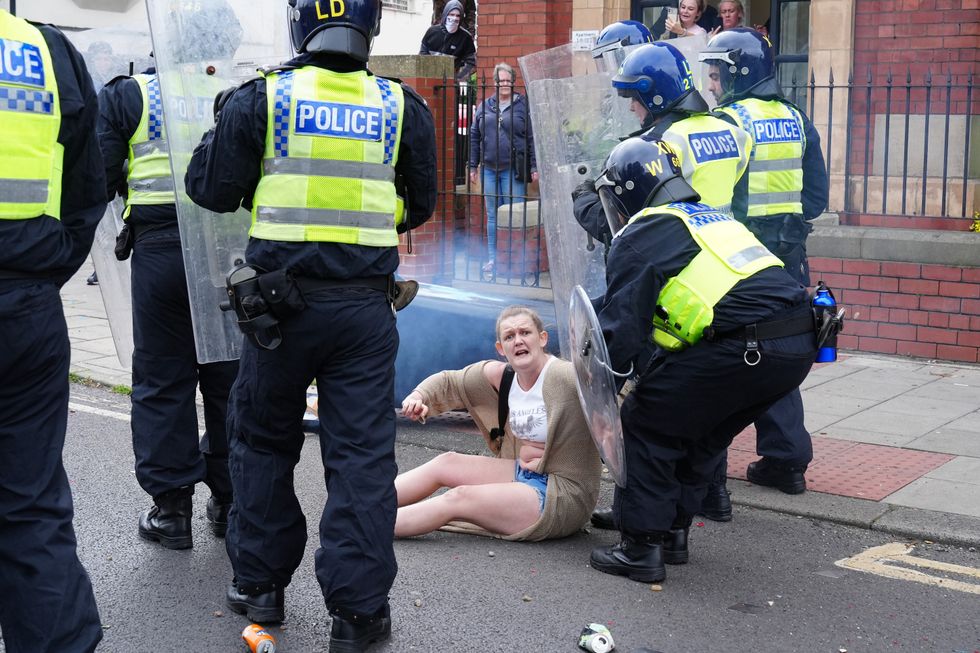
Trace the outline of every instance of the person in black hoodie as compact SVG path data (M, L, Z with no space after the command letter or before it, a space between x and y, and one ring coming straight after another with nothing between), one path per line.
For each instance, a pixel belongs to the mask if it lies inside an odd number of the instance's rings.
M422 39L419 54L424 55L452 55L455 60L455 76L457 80L463 82L470 76L476 66L476 50L472 35L465 29L461 25L464 14L463 4L457 0L449 0L443 10L440 23L432 26L427 30Z

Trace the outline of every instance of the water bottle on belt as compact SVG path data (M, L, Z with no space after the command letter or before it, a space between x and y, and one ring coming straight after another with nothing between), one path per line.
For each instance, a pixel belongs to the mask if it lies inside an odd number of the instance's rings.
M836 334L836 329L821 343L820 338L825 333L830 333L831 324L837 314L836 308L837 304L832 292L821 279L817 284L812 302L817 320L818 338L819 347L815 363L822 363L837 361ZM835 318L839 321L840 317Z

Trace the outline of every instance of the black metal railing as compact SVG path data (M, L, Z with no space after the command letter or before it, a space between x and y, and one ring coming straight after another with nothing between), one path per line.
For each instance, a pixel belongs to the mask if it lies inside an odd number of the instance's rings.
M526 102L520 108L513 99L507 109L494 111L485 106L490 98L499 103L501 85L487 75L474 82L460 83L449 80L435 87L438 101L442 102L441 114L453 120L451 125L442 125L444 150L440 155L449 156L448 143L453 143L454 161L439 186L442 206L451 207L452 217L445 222L452 225L452 233L443 234L452 240L452 253L445 265L450 269L453 279L530 287L550 288L550 284L537 191L531 177L533 138L529 112ZM504 85L526 98L524 87Z
M972 186L976 185L979 165L971 160L974 122L980 115L973 74L954 76L947 72L938 81L928 69L915 84L911 67L906 67L903 78L897 78L891 70L875 77L870 66L860 77L850 74L845 85L837 83L832 69L826 74L826 83L818 84L812 70L808 81L783 80L784 95L808 112L818 130L831 181L830 210L859 214L945 218L969 218L968 203ZM844 136L844 143L834 141L835 133Z

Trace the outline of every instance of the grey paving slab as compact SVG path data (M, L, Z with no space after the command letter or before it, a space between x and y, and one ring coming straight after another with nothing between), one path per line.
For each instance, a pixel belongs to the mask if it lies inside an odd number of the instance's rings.
M826 413L806 408L805 407L804 413L806 429L813 435L826 435L825 430L840 421L844 416Z
M896 441L886 443L900 446L905 443L950 423L947 417L939 415L897 413L876 408L871 410L866 410L852 416L848 417L833 425L834 430L857 432L863 431L894 436ZM877 439L867 441L879 441Z
M846 393L842 393L828 386L823 386L802 393L804 407L807 412L811 410L840 417L846 417L879 405L888 399L876 399L856 396Z
M931 382L908 391L905 396L933 398L972 403L976 408L980 408L980 378L971 383L962 377L954 376Z
M880 379L874 380L856 374L829 381L818 388L821 392L830 393L840 396L877 400L879 401L893 398L900 395L921 384L910 385L898 379L890 381Z
M913 439L904 446L919 450L946 453L962 456L980 457L980 434L976 431L968 431L960 429L956 429L946 426L918 438Z
M950 428L965 430L973 433L980 437L980 410L978 410L953 421L948 424L949 429Z
M964 483L925 476L913 482L885 498L883 502L890 504L959 514L980 518L980 485Z
M86 326L81 326L73 328L69 328L69 339L76 340L84 341L104 338L107 334L107 325L93 323Z
M960 456L939 467L926 474L926 477L971 485L980 486L980 457L974 457Z
M915 396L909 392L881 403L874 407L876 411L880 410L894 413L910 415L926 415L953 421L974 411L978 408L976 401L959 401L928 397Z
M116 352L115 346L111 337L107 337L108 334L104 334L104 337L87 340L72 340L72 351L78 350L93 353L97 353L103 356L115 356Z

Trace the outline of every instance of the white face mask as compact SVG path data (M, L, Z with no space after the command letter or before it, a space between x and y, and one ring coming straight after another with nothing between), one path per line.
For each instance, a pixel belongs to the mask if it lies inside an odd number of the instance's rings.
M446 17L445 26L449 33L454 33L458 28L460 24L460 17L452 15Z

